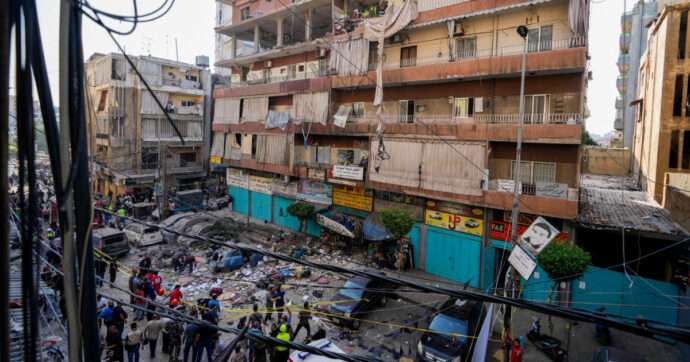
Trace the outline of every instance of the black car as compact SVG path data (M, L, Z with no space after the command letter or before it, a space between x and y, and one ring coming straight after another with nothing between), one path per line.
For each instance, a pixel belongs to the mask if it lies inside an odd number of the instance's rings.
M431 317L429 325L426 329L433 332L425 332L420 339L417 346L417 356L420 361L465 361L470 353L470 342L467 336L476 336L483 317L486 313L482 310L482 303L473 301L455 298L450 298L443 303Z
M366 289L392 289L392 286L388 283L375 280L360 276L355 276L347 281L332 300L339 303L330 303L328 310L328 319L332 322L341 325L347 326L353 329L358 329L360 325L360 321L352 318L362 318L363 315L377 306L385 306L387 299L392 293L388 292L365 290ZM371 271L369 272L385 275L384 273L377 271Z

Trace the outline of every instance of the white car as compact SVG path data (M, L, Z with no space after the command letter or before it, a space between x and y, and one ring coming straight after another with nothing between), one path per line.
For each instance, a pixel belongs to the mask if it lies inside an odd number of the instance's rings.
M162 234L160 230L155 228L150 228L143 225L136 224L132 224L125 227L123 230L125 234L132 244L139 247L148 246L161 243L165 241Z
M313 362L342 361L338 359L333 359L318 355L315 355L308 352L295 351L290 354L289 359L290 362L300 362L304 361ZM325 350L330 352L347 354L337 346L336 346L334 342L328 339L319 339L321 340L314 341L308 344L309 346L319 348L317 349Z

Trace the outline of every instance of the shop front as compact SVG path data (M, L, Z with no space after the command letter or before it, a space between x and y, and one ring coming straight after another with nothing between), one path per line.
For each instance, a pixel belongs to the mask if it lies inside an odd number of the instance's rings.
M308 179L300 179L297 186L296 199L309 202L314 204L318 207L329 206L332 204L332 194L333 192L332 185L323 181ZM316 216L307 223L306 232L311 235L320 237L321 235L322 226L316 222Z
M283 182L278 179L272 179L272 189L274 201L273 222L277 224L293 230L299 230L300 222L299 224L299 219L291 215L287 212L287 208L293 203L295 202L297 192L298 182L296 181Z
M272 180L271 178L256 176L249 176L249 185L251 205L250 212L252 217L267 222L272 222L273 207L272 186Z
M393 192L376 190L374 193L374 210L377 214L386 209L395 209L404 210L410 212L415 222L413 228L406 236L408 237L411 250L411 264L414 269L424 269L424 238L426 234L426 227L424 223L424 198L417 196L407 195Z
M226 178L228 186L228 190L233 199L232 206L232 210L247 215L249 214L250 196L248 175L245 171L233 168L227 168L226 174Z

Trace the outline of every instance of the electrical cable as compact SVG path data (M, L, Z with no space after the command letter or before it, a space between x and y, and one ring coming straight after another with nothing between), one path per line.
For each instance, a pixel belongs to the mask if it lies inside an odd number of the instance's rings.
M310 262L266 250L246 246L238 244L234 245L206 237L186 234L164 227L146 222L130 217L123 217L127 220L154 228L160 229L176 235L211 243L242 251L248 253L259 253L277 259L334 272L358 275L371 279L414 288L424 291L444 294L455 297L466 298L488 302L501 303L571 319L589 322L602 322L613 328L625 330L637 334L648 336L650 333L677 339L683 341L690 341L690 331L684 334L653 326L640 326L611 319L603 318L569 308L539 303L528 302L515 298L510 298L463 290L454 290L426 285L360 270L348 269L337 266ZM243 235L239 234L240 239L245 239L247 245L257 241ZM121 218L117 214L101 208L97 208L98 210Z
M10 0L0 0L0 115L9 114L10 51L11 47L10 40L11 35L10 8ZM9 244L10 227L8 215L15 214L3 206L0 212L0 295L9 295L9 261L10 257ZM8 164L8 157L9 141L8 137L0 137L0 205L9 205ZM9 299L2 297L0 301L0 346L10 346L9 309ZM2 116L0 120L0 135L8 134L9 125L8 118ZM0 360L9 361L9 348L0 348Z

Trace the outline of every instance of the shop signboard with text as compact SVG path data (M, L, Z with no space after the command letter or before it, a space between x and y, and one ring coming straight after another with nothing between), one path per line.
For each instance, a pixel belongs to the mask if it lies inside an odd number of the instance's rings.
M249 182L248 175L244 171L232 168L227 168L226 174L227 176L227 184L230 186L244 189L248 189Z
M339 165L334 165L332 168L333 177L345 179L358 180L360 181L363 180L364 172L364 167L353 166Z
M478 236L482 236L483 232L483 221L482 219L465 216L427 209L425 212L425 223L432 226L465 233Z
M274 195L280 196L285 198L294 199L296 198L298 183L295 181L291 181L287 183L283 182L278 179L272 179L272 191Z
M427 200L425 203L425 209L430 210L439 211L452 214L474 218L483 219L484 211L482 208L474 207L473 206L444 201Z
M500 241L509 242L511 237L511 224L506 222L496 221L490 221L490 238L496 240ZM567 242L568 238L568 234L562 232L557 234L553 241L558 242ZM527 230L528 226L526 225L518 225L517 230L517 237L519 237Z
M344 206L355 209L367 211L372 211L373 207L373 200L372 193L366 191L363 187L340 185L333 185L333 204Z
M327 205L331 205L333 192L332 185L321 181L304 179L300 179L297 190L296 199L301 200L308 201L313 203Z
M272 179L264 177L256 176L249 176L249 187L250 191L257 192L269 195L272 195Z

